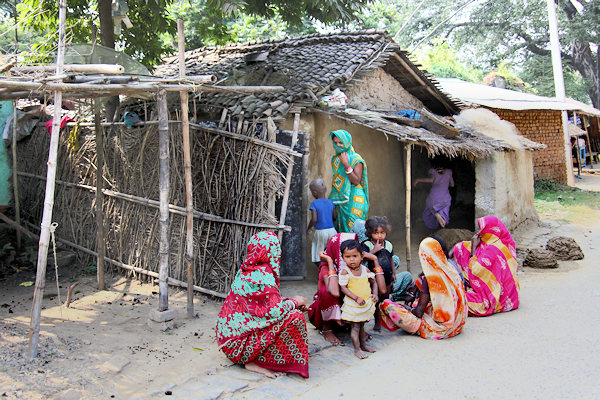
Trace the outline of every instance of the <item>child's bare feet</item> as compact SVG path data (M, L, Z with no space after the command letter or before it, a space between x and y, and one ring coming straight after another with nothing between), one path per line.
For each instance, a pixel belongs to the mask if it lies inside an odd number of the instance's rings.
M380 332L381 330L381 326L377 321L374 325L373 330L376 332Z
M360 347L362 350L367 352L372 353L376 352L376 350L375 349L371 347L366 345L367 344L362 344Z
M354 354L360 359L364 359L368 358L368 354L363 353L360 349L355 349Z
M335 335L332 330L324 330L323 329L322 334L325 340L332 344L334 346L345 346L345 344L336 336Z
M285 375L285 373L275 372L259 366L252 362L244 365L247 370L259 373L273 379L281 375Z

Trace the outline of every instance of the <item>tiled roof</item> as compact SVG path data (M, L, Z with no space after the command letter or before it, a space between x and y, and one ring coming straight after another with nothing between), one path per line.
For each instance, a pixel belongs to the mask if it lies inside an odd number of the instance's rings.
M284 117L292 105L315 106L321 96L336 88L342 88L353 79L380 66L397 79L409 92L420 100L432 112L446 116L458 111L458 104L438 89L435 80L426 72L419 69L410 59L408 54L402 51L385 32L370 30L360 32L305 36L257 43L253 42L217 48L204 48L186 52L186 75L212 74L217 76L220 86L235 85L279 85L286 89L281 93L257 93L253 95L233 93L217 93L203 94L200 102L219 108L227 108L232 115L239 115L243 110L245 118ZM178 75L177 56L165 59L165 64L158 67L155 73L160 76L169 77Z

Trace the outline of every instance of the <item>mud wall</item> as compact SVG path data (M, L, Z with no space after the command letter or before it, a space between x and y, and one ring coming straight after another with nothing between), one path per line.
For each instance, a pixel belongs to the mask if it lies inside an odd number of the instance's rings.
M499 152L485 159L477 160L476 168L475 218L490 215L494 215L500 218L509 229L513 229L526 220L531 219L537 220L538 216L533 204L534 193L533 182L533 166L532 157L534 152L528 151L517 151L513 152Z
M361 82L356 83L348 87L345 92L350 101L349 107L365 110L376 110L395 111L403 109L414 109L419 110L425 107L423 103L406 91L398 81L380 68L377 68L368 75L361 78Z

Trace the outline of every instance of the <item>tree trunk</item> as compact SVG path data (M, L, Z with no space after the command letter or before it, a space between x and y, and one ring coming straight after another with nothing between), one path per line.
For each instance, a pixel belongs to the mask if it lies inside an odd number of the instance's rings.
M112 18L111 0L98 0L98 8L100 23L100 32L101 44L106 47L114 49L115 45L114 26Z
M588 84L588 92L594 107L599 109L600 103L600 77L598 72L597 64L593 57L593 55L589 45L576 41L572 43L573 55L573 65L579 72Z
M115 47L114 25L112 17L112 7L111 0L98 0L98 8L100 23L100 40L102 45L109 48L114 49ZM112 96L107 101L105 105L105 117L108 122L112 122L115 117L115 112L119 105L119 96Z

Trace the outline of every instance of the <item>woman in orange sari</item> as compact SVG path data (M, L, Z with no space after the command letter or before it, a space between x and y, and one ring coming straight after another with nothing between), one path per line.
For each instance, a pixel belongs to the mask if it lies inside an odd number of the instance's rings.
M420 290L420 295L417 301L411 305L407 306L395 303L388 299L382 303L380 317L382 326L393 331L400 328L409 333L418 335L423 338L436 340L455 336L461 332L467 316L467 307L463 283L457 271L448 261L439 242L429 237L420 242L419 255L424 276L417 284Z

